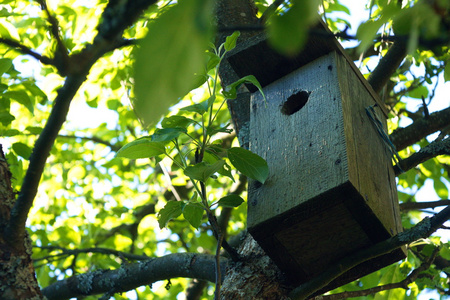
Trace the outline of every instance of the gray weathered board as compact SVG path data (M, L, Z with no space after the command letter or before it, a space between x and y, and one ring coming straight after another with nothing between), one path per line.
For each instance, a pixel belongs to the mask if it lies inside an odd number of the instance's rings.
M288 273L292 281L301 283L323 271L332 263L349 254L387 238L401 230L395 181L390 154L371 121L366 114L365 108L376 103L373 92L362 82L361 75L356 72L354 66L340 52L332 51L267 85L263 88L267 103L259 92L254 92L251 97L249 148L267 160L271 173L263 185L253 180L249 185L248 214L248 227L250 232L281 269ZM363 273L369 273L402 258L404 252L400 250L371 261L336 281L334 287L355 279ZM306 104L297 112L287 115L283 106L292 95L307 97ZM385 117L380 107L375 107L378 117L385 123Z

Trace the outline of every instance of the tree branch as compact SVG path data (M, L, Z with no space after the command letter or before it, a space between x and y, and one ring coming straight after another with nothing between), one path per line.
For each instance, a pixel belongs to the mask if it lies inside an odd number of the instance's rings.
M437 246L431 256L423 263L418 268L414 270L403 280L399 282L378 286L371 288L363 290L355 291L348 291L340 293L328 295L318 296L313 299L320 300L334 300L345 299L355 297L361 297L371 295L382 291L400 288L407 290L408 289L408 285L415 281L419 276L421 272L428 270L439 252L439 248Z
M58 246L33 246L36 248L52 251L58 250L62 252L55 255L50 255L43 257L34 259L35 262L49 259L56 256L70 256L74 255L75 256L81 253L94 253L110 255L114 255L124 259L135 260L146 260L151 258L145 255L138 255L107 248L97 247L81 249L70 249Z
M100 270L72 277L55 283L43 289L42 292L49 300L61 300L90 295L94 295L104 293L119 293L131 290L143 285L148 285L158 281L177 277L194 278L214 282L215 280L215 259L213 255L186 253L176 253L157 258L152 258L142 262L122 265L119 269L113 270ZM221 258L221 269L225 270L228 262L227 258Z
M11 217L9 222L5 229L5 233L11 246L18 248L22 248L25 231L25 223L30 209L33 203L47 158L58 134L66 118L71 101L81 85L86 79L87 71L85 74L70 76L66 79L64 86L59 90L49 117L45 126L36 142L30 157L30 162L18 197L11 211Z
M96 143L102 144L110 148L112 151L117 152L121 147L122 146L115 145L110 143L110 142L94 136L90 137L73 135L63 135L59 134L58 137L59 138L79 139L83 140L92 141Z
M437 131L441 130L450 125L450 108L446 108L446 109L430 114L429 117L424 117L417 120L409 126L403 128L399 128L390 134L390 138L392 142L396 147L398 151L399 151L419 141L429 135Z
M450 155L450 138L447 138L441 141L435 141L431 143L417 152L406 158L401 160L398 165L394 166L395 175L397 176L404 172L405 172L430 159L440 155Z
M147 6L154 4L157 0L140 0L130 1L110 1L102 14L103 20L98 27L98 33L92 44L88 44L81 52L70 56L65 66L59 68L61 74L68 74L63 87L59 90L49 117L43 130L37 140L30 158L30 163L24 178L20 193L11 211L11 218L4 230L8 241L12 247L23 249L23 240L25 232L25 223L30 209L33 203L47 158L58 134L66 118L71 101L84 81L94 63L107 52L117 48L117 43L121 43L123 30L133 23Z
M25 55L29 55L41 62L41 63L49 65L55 65L53 60L51 58L41 55L36 52L35 52L26 46L21 44L20 42L8 39L2 38L0 36L0 43L8 46L13 48L20 53Z
M419 239L428 237L440 227L445 222L450 218L450 206L447 207L432 217L430 218L425 218L414 227L404 232L398 234L384 241L362 250L352 255L347 256L333 265L324 272L315 277L311 280L303 284L291 291L289 295L292 299L305 299L331 282L331 281L352 268L365 261L393 251L402 246L413 242Z
M397 39L392 46L381 60L377 66L373 71L368 78L368 81L376 93L380 93L383 88L398 68L400 64L406 55L407 43L404 39Z
M433 209L437 207L450 205L450 200L448 199L445 199L436 201L418 202L405 202L400 204L400 209L402 212L406 212L412 210L428 209L431 208Z

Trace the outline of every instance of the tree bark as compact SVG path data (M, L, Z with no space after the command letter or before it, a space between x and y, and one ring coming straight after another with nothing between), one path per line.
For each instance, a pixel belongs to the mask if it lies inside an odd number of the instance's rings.
M10 218L10 212L15 200L15 194L11 186L11 175L8 164L4 155L1 145L0 146L0 241L0 299L35 299L33 300L45 299L42 295L36 279L34 266L31 257L31 240L26 233L20 242L24 247L13 247L7 238L4 229Z

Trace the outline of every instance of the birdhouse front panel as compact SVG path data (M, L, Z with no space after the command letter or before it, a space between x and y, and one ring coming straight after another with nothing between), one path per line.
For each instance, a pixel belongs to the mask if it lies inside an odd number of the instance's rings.
M249 143L250 149L267 160L271 172L264 185L256 181L250 182L248 195L248 230L277 264L296 283L303 282L324 271L329 265L351 253L385 239L397 233L400 229L395 181L393 173L391 159L386 147L366 112L366 108L376 104L374 97L354 68L341 54L334 51L303 66L263 88L266 101L258 91L251 96L250 131ZM365 267L368 273L401 258L404 254L400 251L379 262ZM381 123L386 123L383 111L375 106L374 108ZM349 275L338 283L356 279Z

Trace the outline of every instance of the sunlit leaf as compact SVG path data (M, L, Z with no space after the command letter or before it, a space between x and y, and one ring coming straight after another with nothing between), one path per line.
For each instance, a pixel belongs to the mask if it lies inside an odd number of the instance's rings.
M167 117L162 120L161 125L164 128L185 128L196 121L193 120L182 116L169 116L171 117Z
M150 139L146 138L142 138L129 143L123 147L117 152L116 157L122 157L132 159L149 158L166 153L165 152L165 148L164 143L160 142L151 141Z
M226 51L230 51L236 47L237 40L240 35L240 33L239 31L235 31L232 35L226 37L226 40L224 44L224 47Z
M158 220L159 226L161 229L165 227L170 220L176 218L182 214L182 204L184 204L180 201L170 201L168 202L167 202L163 209L160 210L158 214Z
M193 0L191 1L183 1L175 5L155 21L149 23L148 33L142 42L136 58L135 71L135 87L136 99L134 103L135 111L144 125L155 124L168 109L193 88L195 80L195 73L199 73L204 67L204 53L206 49L212 23L209 19L210 13L209 1Z

